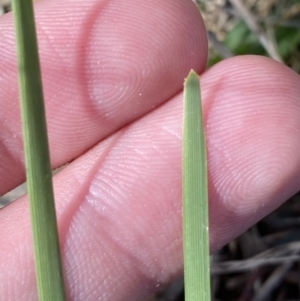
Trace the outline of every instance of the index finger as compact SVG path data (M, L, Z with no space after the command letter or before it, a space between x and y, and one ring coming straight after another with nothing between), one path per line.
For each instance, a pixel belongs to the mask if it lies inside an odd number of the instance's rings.
M91 1L44 1L36 4L36 18L48 123L49 137L53 167L57 167L71 161L102 139L126 124L140 117L169 99L181 89L183 79L191 68L200 73L204 70L207 56L207 40L202 18L193 2L182 0L169 0L157 2L130 0L125 2L113 0ZM0 194L5 193L24 179L21 130L19 113L14 39L12 18L9 14L2 17L0 21L0 46L2 54L0 61L2 68L0 75L0 108L0 158Z

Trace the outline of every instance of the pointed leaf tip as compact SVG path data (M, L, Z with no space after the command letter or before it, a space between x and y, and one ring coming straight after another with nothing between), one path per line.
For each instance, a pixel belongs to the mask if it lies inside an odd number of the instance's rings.
M199 78L199 77L197 73L192 69L191 70L188 75L185 79L185 83L184 81L185 85L187 81L192 81L197 80L198 82Z

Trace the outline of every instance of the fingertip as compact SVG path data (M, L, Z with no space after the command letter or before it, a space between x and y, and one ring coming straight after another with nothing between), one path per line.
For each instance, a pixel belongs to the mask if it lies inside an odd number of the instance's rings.
M94 145L123 126L139 118L176 95L181 89L184 78L193 67L199 74L205 70L207 54L207 39L203 21L197 8L192 1L178 0L171 0L156 2L130 0L125 2L104 0L78 1L42 1L37 3L35 11L43 78L43 83L47 114L52 163L53 169L73 160ZM5 193L21 182L25 175L19 170L23 168L21 128L17 99L18 91L16 68L15 42L13 32L12 15L1 18L0 43L1 53L0 64L3 70L0 74L0 92L3 97L0 100L0 123L3 129L0 134L0 153L6 166L0 166L0 179L4 178L4 173L9 172L0 188L1 193Z
M246 230L249 226L274 209L291 196L299 189L299 184L296 180L300 175L300 162L298 154L300 143L298 138L300 134L300 105L298 100L300 92L300 78L294 71L279 63L267 58L256 56L241 56L224 61L207 71L202 79L203 95L206 117L207 142L209 157L211 208L212 233L217 234L212 240L214 245L221 245L225 237L231 234L227 241Z

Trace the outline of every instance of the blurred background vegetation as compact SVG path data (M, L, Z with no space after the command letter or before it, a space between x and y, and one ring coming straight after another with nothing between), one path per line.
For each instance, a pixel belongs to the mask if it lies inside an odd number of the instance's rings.
M212 256L212 301L300 301L300 196L296 195L280 208L255 225L245 233L230 243ZM265 55L285 64L300 74L300 0L194 0L203 15L207 28L210 45L208 67L228 57L246 54ZM155 296L152 300L171 301L183 300L184 295L182 278L179 278ZM25 188L20 188L0 199L0 206L16 198L26 192ZM0 0L0 15L10 11L10 0Z
M209 65L214 64L223 59L231 56L247 54L266 55L284 63L299 73L300 71L300 0L195 0L203 16L207 27L210 44L210 54Z

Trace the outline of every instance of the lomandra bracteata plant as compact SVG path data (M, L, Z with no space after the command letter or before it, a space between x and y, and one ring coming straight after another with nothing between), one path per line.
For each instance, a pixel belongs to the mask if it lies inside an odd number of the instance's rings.
M35 266L39 301L66 301L61 261L55 208L52 184L52 180L43 95L42 84L34 19L32 0L13 0L13 8L16 32L20 97L26 168L26 172L34 247ZM185 81L184 88L183 154L183 237L185 297L186 301L210 301L209 249L208 224L208 201L206 151L200 96L199 78L195 72L191 71Z

